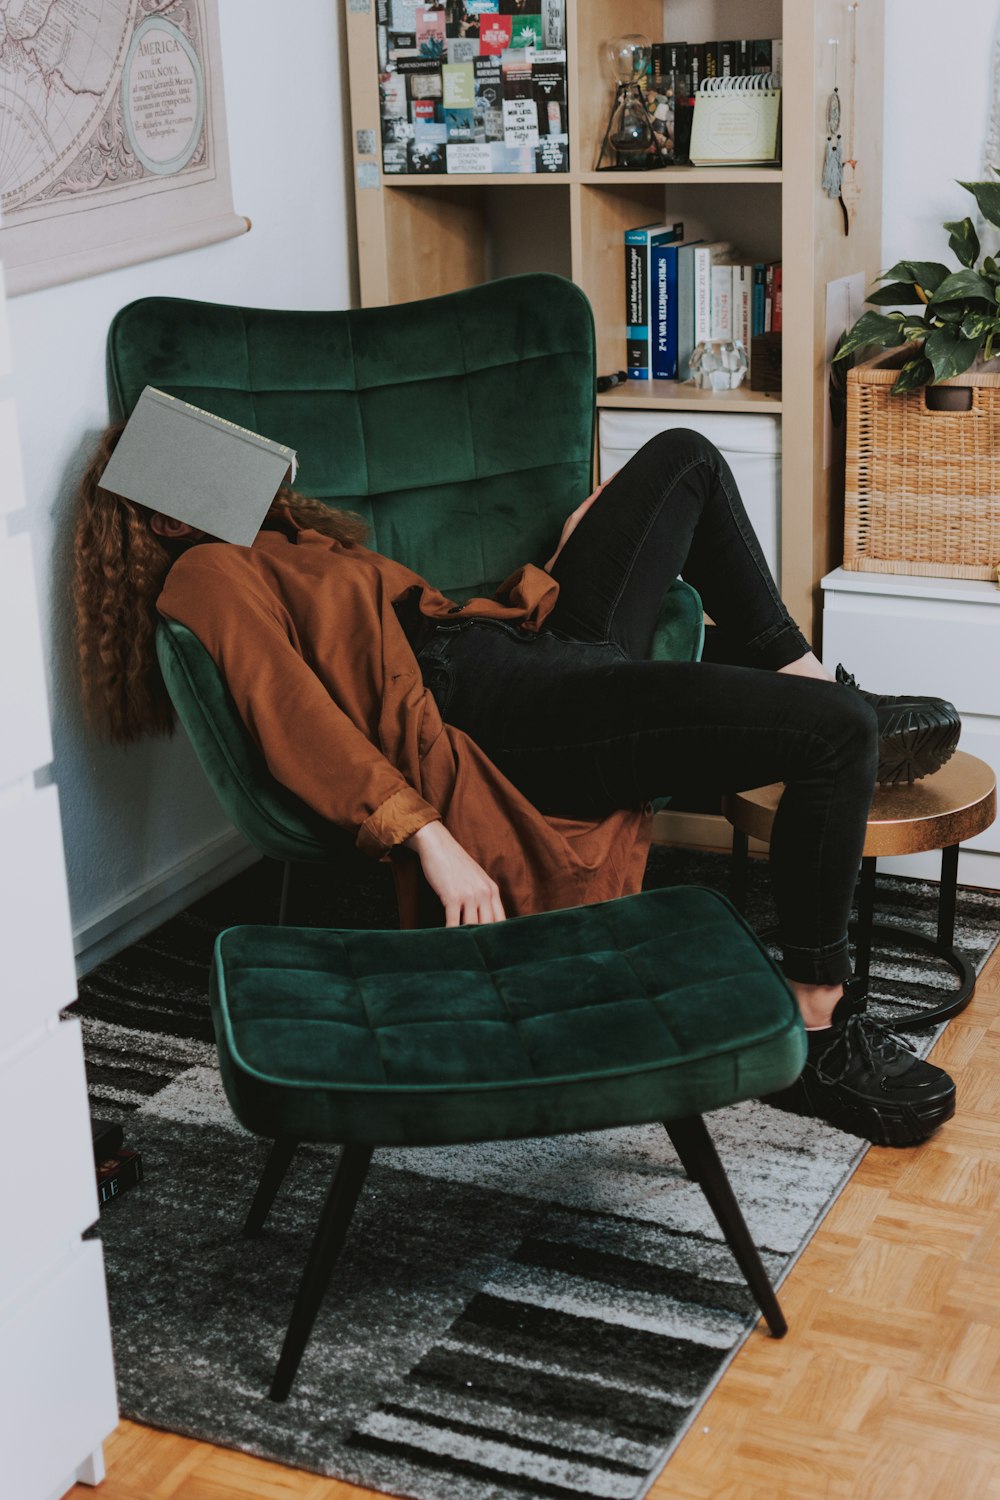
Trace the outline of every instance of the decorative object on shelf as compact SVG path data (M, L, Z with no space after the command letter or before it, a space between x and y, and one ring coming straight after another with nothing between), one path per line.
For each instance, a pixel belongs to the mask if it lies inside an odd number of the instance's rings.
M750 371L750 390L772 394L780 394L782 387L782 332L769 331L754 336L751 348Z
M867 296L869 304L894 308L890 313L865 312L849 331L835 357L839 360L864 347L907 348L907 357L888 367L898 369L892 391L897 395L953 379L967 372L980 356L987 361L993 356L995 342L1000 352L1000 264L989 255L976 270L981 248L973 221L967 216L964 220L946 222L943 226L949 233L949 245L961 264L957 271L934 261L900 260L877 279L885 284ZM1000 226L1000 182L961 182L975 197L981 213L991 225ZM960 382L966 386L976 383L971 379Z
M569 171L565 0L540 0L523 9L516 2L486 10L478 0L449 0L448 4L407 5L394 2L387 7L379 4L377 29L383 173L395 175L516 173L527 175Z
M612 154L611 169L632 170L659 165L658 158L653 154L654 135L646 102L647 83L651 72L652 42L643 34L630 34L609 40L605 46L605 57L615 84L615 93L596 166L597 171L604 169L605 157L609 150Z
M748 363L746 351L739 340L715 340L699 343L691 354L689 382L701 390L722 391L737 389L743 382L748 372Z
M699 87L695 100L690 147L690 161L697 166L740 164L773 164L780 159L780 91L773 73L758 73L736 77L714 77L705 79Z
M912 351L892 349L854 367L848 374L847 447L844 564L846 570L992 580L1000 557L1000 361L993 361L993 373L968 371L956 377L947 389L968 388L971 409L960 413L928 409L931 388L898 394L898 369Z

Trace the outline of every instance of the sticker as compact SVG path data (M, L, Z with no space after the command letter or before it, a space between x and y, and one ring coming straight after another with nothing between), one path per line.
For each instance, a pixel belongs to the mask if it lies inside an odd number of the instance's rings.
M378 167L370 163L358 163L357 168L357 182L359 189L373 188L378 189L380 185Z
M348 0L348 11L356 13L370 13L371 5L370 0Z
M358 155L373 155L376 151L376 131L369 129L358 129L356 133L356 147Z

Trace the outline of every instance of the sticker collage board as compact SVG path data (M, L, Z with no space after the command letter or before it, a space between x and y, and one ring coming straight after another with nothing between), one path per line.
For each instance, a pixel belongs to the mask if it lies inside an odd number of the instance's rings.
M387 174L530 174L569 171L565 0L377 0L378 48L383 170Z

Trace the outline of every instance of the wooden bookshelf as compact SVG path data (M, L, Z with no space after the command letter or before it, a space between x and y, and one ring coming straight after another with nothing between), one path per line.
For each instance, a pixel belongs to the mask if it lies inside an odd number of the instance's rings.
M585 290L594 309L599 371L620 369L624 359L624 230L650 220L684 220L687 235L733 239L748 260L783 260L783 394L779 398L745 390L714 395L670 382L633 383L597 398L599 408L782 413L782 586L791 611L818 642L821 577L840 560L842 473L838 464L824 469L826 283L859 271L870 286L881 266L881 142L884 0L868 0L857 9L857 70L851 89L850 17L845 0L602 0L566 0L570 171L554 175L415 176L382 174L374 8L347 12L360 291L363 306L412 300L534 268L569 276ZM613 90L601 57L605 38L630 32L692 42L730 36L783 37L783 159L780 167L666 168L650 172L595 171ZM849 237L844 237L841 208L820 190L827 98L834 82L830 37L840 37L839 83L847 133L851 128L863 191ZM375 154L358 154L358 132L374 132Z

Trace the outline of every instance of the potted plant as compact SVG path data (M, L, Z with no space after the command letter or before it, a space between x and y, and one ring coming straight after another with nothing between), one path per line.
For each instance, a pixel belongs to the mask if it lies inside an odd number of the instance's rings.
M976 363L992 359L995 342L1000 352L1000 264L990 255L977 267L981 246L973 221L969 217L942 225L949 233L949 244L961 266L956 270L934 261L900 260L877 279L884 284L867 297L869 304L897 309L887 313L865 312L842 339L834 358L841 361L867 345L888 348L911 346L891 390L896 395L923 387L933 387L962 375ZM990 224L1000 227L1000 182L961 182L974 195L982 215ZM971 405L971 389L964 383L927 394L927 405L942 410L964 410Z

